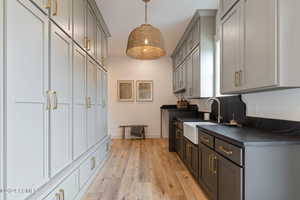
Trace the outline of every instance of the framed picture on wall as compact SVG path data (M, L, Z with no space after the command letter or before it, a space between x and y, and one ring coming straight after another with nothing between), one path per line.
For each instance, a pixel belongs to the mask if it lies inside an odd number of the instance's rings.
M136 82L136 98L138 102L152 102L153 100L153 81L149 80L140 80Z
M134 81L132 80L118 80L118 100L121 102L133 102L134 100Z

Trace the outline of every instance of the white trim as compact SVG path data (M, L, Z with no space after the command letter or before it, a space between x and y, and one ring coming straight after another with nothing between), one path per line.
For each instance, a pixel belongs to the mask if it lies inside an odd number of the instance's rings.
M0 188L4 190L4 163L5 159L4 155L5 149L4 136L4 132L5 128L4 127L4 117L5 113L4 106L4 88L5 82L4 71L4 67L5 63L4 56L5 51L4 51L6 44L5 46L5 41L4 39L5 35L4 31L5 29L6 31L4 22L5 16L5 8L6 0L2 0L1 2L0 0L0 24L2 32L0 32L0 147L1 145L0 154ZM0 200L4 200L4 193L0 193Z

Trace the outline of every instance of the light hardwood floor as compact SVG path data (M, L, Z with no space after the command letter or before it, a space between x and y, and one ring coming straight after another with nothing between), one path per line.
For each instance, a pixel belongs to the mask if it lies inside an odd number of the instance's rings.
M94 180L83 199L84 200L207 200L205 195L176 154L168 152L168 144L166 140L160 139L149 139L145 140L113 140L112 145L112 152L107 162L101 171Z

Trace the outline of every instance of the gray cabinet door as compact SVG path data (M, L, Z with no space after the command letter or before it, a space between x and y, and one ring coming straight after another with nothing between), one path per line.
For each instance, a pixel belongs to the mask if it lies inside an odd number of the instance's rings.
M242 74L243 68L244 36L243 7L243 2L239 2L223 20L221 23L221 93L229 93L241 90L243 85L242 82Z
M257 0L245 1L245 71L244 73L246 89L255 89L264 87L268 87L277 85L277 77L278 73L277 71L276 32L277 24L276 11L277 1L271 0L263 0L265 1Z
M219 196L218 200L242 200L243 198L243 169L222 157L223 156L218 156L218 196Z
M192 56L192 64L193 68L192 73L192 96L195 97L201 97L200 89L201 85L201 74L200 57L200 52L199 48L197 48L193 51Z
M72 36L72 2L74 1L70 0L52 0L51 7L51 12L50 16L60 28L61 28L67 33L71 36Z
M85 23L86 5L86 1L84 0L74 0L73 3L73 37L76 42L83 48L84 48L86 43L85 38Z
M205 185L207 189L209 194L213 200L215 200L217 199L218 185L217 168L216 163L216 155L213 150L212 150L205 146L200 144L201 145L202 153L202 176L202 180Z
M186 88L187 92L186 90L186 95L187 97L191 97L193 92L193 63L192 56L189 56L186 60L186 71L187 75Z

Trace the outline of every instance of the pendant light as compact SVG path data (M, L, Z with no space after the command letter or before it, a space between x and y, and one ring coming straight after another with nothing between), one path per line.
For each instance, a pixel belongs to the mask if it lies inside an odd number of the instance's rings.
M147 16L148 12L148 5L147 5L150 0L141 0L145 2L145 24L143 24L135 29L131 32L128 39L128 43L126 52L127 56L128 56L132 58L144 60L152 60L157 59L166 55L166 52L164 48L164 43L162 35L159 29L156 28L149 24L148 25L148 20Z

